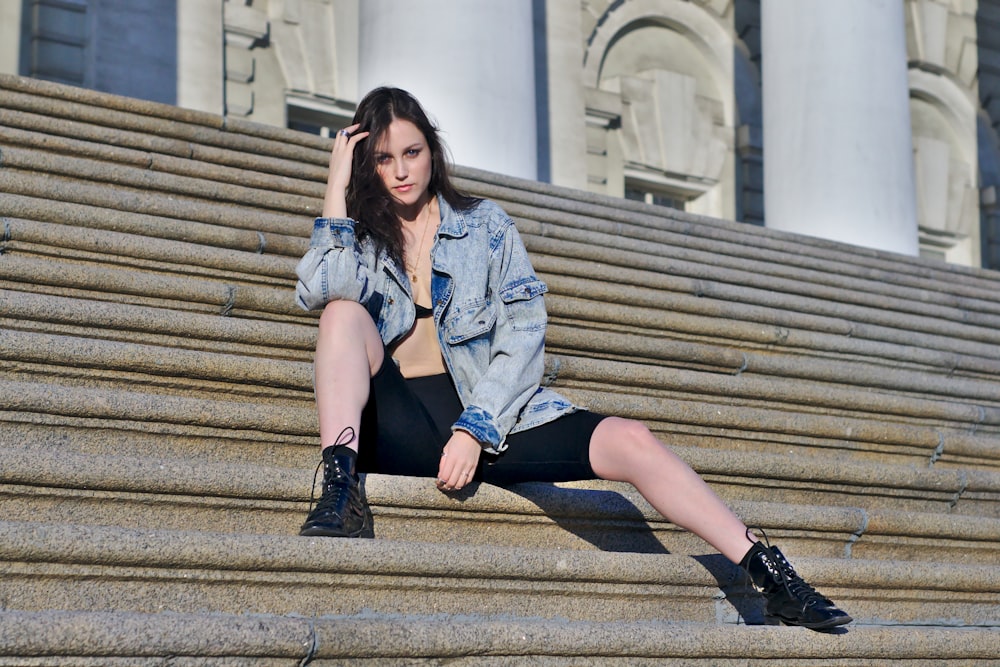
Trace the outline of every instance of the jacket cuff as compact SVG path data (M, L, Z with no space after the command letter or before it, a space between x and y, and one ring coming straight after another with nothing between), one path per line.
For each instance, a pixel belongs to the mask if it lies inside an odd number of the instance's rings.
M476 406L468 406L463 412L452 427L452 431L459 430L466 431L478 441L485 452L497 455L507 449L506 443L502 442L503 438L496 420L491 414Z

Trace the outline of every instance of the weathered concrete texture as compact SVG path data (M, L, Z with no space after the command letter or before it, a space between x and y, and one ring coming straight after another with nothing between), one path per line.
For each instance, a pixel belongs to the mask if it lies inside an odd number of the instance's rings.
M867 248L769 230L761 234L754 227L716 218L646 206L638 202L536 182L531 182L480 170L465 168L458 170L459 182L465 187L496 199L508 199L511 204L534 202L542 208L558 210L581 217L585 224L594 217L603 228L633 236L639 234L646 238L655 238L664 233L674 233L685 240L677 245L691 245L715 250L720 254L719 261L731 261L749 251L755 256L774 251L782 254L781 264L817 268L829 273L828 282L847 277L869 277L879 282L926 285L933 293L943 288L923 281L929 278L942 281L952 289L971 290L986 289L997 274L963 266L933 262Z
M991 465L1000 459L993 439L914 426L802 413L791 422L787 412L724 405L675 403L649 396L595 394L589 401L584 391L573 391L570 384L564 389L598 410L632 415L654 423L677 424L714 422L716 426L740 429L751 423L758 430L835 438L842 449L850 441L865 443L873 452L902 454L901 445L923 448L915 453L917 460L928 461L951 452L966 452ZM107 342L92 342L84 338L55 337L37 333L7 331L4 356L28 362L49 363L57 374L61 366L95 367L95 379L116 377L115 373L142 372L173 378L199 378L238 383L251 380L257 385L286 386L308 393L311 373L307 366L286 361L256 360L250 363L235 356ZM275 331L269 332L265 323L240 321L238 325L229 325L234 321L185 312L164 317L164 311L138 307L130 319L126 307L86 301L87 309L73 315L72 304L59 301L59 297L3 292L1 296L11 309L27 315L33 312L31 300L35 297L49 321L91 320L99 323L103 317L115 317L132 327L152 328L135 320L157 316L165 321L160 330L168 331L171 322L196 334L203 325L210 329L201 336L212 337L211 329L221 329L219 336L232 335L223 330L243 329L242 340L250 340L258 334L277 341L291 334L300 341L305 357L314 334L312 329L292 332L283 323L274 323ZM554 357L564 382L555 384L560 387L574 379L594 381L604 377L607 382L626 372L636 384L648 386L650 391L663 392L663 397L727 393L726 376L677 370L646 370L642 367L564 357ZM942 415L956 420L975 411L944 402L929 405L953 406L951 413ZM918 415L921 402L896 400L899 405ZM50 311L64 308L69 315L61 318ZM173 338L171 344L189 346L189 341ZM837 401L827 400L827 409L832 409ZM750 391L747 395L760 396L761 392ZM261 353L274 353L259 347ZM816 392L819 403L823 396Z
M165 298L168 291L176 288L186 300L212 304L224 312L233 312L242 313L245 309L269 312L280 311L283 316L288 317L296 313L288 311L290 300L287 296L271 295L253 291L252 287L243 287L237 288L232 285L222 285L217 287L205 285L191 293L190 289L175 283L164 284L158 279L149 284L139 283L132 288L133 298L139 296L138 292L142 289L142 294L145 298L147 291ZM960 404L953 406L945 402L936 403L915 401L908 395L897 397L882 395L869 396L867 401L853 398L849 391L839 390L844 397L839 400L839 404L832 407L843 410L852 410L863 404L878 414L900 410L893 405L903 405L916 412L910 416L925 418L954 419L960 421L972 419L971 415L975 412L975 419L984 422L977 425L983 428L989 428L991 422L996 421L993 414L996 410L992 406L975 404L965 405ZM801 401L810 402L809 396L803 396L802 387L790 384L786 381L779 382L775 379L772 371L770 376L759 379L749 378L747 374L751 367L746 363L739 384L749 389L744 390L756 400L777 401L787 400L787 396L796 396ZM921 307L916 313L922 315L933 315L938 318L956 318L964 328L972 318L969 314L976 308L982 306L989 310L989 302L979 298L980 294L967 296L963 293L953 295L953 309L931 312ZM796 269L796 272L782 274L780 279L786 281L781 311L786 313L789 308L795 311L794 304L788 300L793 287L800 284L818 284L824 281L829 282L828 278L810 274L809 276L799 275L807 269ZM628 240L625 235L620 233L615 236L603 238L602 246L615 245L621 246L625 249L615 251L631 253L627 259L623 256L622 262L632 267L638 258L643 258L649 253L641 252L646 246L629 245L620 239L624 238ZM100 277L76 274L72 280L91 285L94 290L108 290L123 289L118 286L127 281L126 275L122 274L122 279L107 283L108 271L103 271ZM592 243L581 244L563 239L552 239L557 243L559 252L574 252L574 243L581 246L583 254L575 253L576 265L589 265L579 259L588 260L587 252L592 252L594 238L586 235L595 233L583 231L581 239ZM721 283L745 285L750 278L756 280L756 275L768 275L777 276L783 269L770 269L770 274L763 271L763 265L759 271L748 273L745 268L734 266L735 268L725 270L743 272L740 276L723 274L716 277ZM550 204L556 212L569 207L553 197L540 197L530 192L526 203L532 204L531 210L539 210L537 204L541 202ZM697 295L695 300L705 302L704 297L713 295L705 292L702 284L705 277L699 273L694 279L695 283L688 284L682 291ZM907 286L905 289L917 290L912 293L902 294L897 291L885 293L884 297L897 300L901 297L908 297L900 300L908 303L926 292L926 286L920 288ZM707 250L692 250L682 257L683 261L688 262L693 266L708 266L700 260L708 259ZM11 166L31 166L26 162L29 149L25 148L21 153L15 152ZM913 379L916 375L901 378L896 381L894 389L899 390L907 388L911 391L916 387L910 387L908 381ZM654 269L652 273L648 270L639 282L644 285L650 284L649 277L661 275L655 263L648 268ZM23 273L28 270L23 267L19 275L19 280L37 282L46 278ZM782 366L782 373L787 375L790 369L810 367L790 360ZM821 297L837 300L832 294L820 293L811 293L807 295L816 303L824 303ZM857 300L862 297L852 297L855 291L845 290L829 283L827 289L840 289L843 293L840 298ZM862 294L874 293L882 289L881 283L869 281L866 290L860 290ZM814 402L821 396L838 391L821 387L812 392L818 395ZM772 294L779 285L770 283L761 285L765 294ZM974 395L982 393L978 387L971 387L967 389L957 388L949 393L971 391ZM200 210L211 207L211 197L204 197L199 206ZM617 272L617 280L616 284L620 285L625 269L620 266L614 267ZM226 172L224 168L219 174L219 178L223 180L234 177L234 173ZM686 268L680 270L677 266L671 265L671 272L680 275L690 271ZM853 324L844 331L854 337L859 335ZM876 315L886 310L882 301L875 304L880 307L875 313ZM549 219L545 224L550 226L543 230L548 234L554 223ZM663 243L663 251L670 253L672 245ZM623 231L622 223L615 223L615 230L619 232ZM701 390L714 393L720 390L707 388ZM215 291L215 295L200 293L206 290ZM68 287L63 281L54 287ZM750 357L743 351L744 360L749 361ZM745 295L737 295L733 298L744 299ZM22 119L25 125L30 126L30 121ZM816 380L806 373L805 379ZM721 299L729 298L722 295L714 294ZM925 382L928 387L936 386L932 383ZM920 321L934 318L920 317ZM679 278L690 282L691 278ZM259 221L259 215L255 215L254 219ZM24 135L19 135L24 144ZM513 191L513 195L517 198L517 191ZM22 162L17 162L20 154ZM257 214L262 213L257 206ZM755 367L750 375L757 371ZM565 218L571 217L560 213ZM917 322L918 328L923 325ZM990 387L983 383L982 387ZM156 197L146 197L151 200ZM248 201L251 206L254 201ZM663 221L658 226L663 227ZM698 267L698 272L704 270ZM632 227L639 228L633 223ZM642 243L648 242L643 238ZM749 262L755 261L750 257ZM523 193L520 198L525 199ZM12 269L18 268L15 264ZM592 216L595 211L590 211ZM872 398L876 399L873 404ZM826 408L831 407L824 404Z
M719 595L718 581L703 565L680 556L466 546L462 545L221 534L2 523L2 596L10 608L43 610L57 598L62 609L196 612L210 610L240 613L358 613L368 608L383 613L435 612L577 618L658 618L668 607L674 617L708 623L716 621L714 598ZM582 602L601 599L599 607ZM730 564L728 577L736 575Z
M771 405L761 400L738 401L719 395L678 392L649 396L651 392L626 391L629 387L623 387L616 394L601 390L600 385L582 381L570 381L567 377L563 383L556 381L552 385L583 405L600 412L633 417L651 424L651 428L668 432L685 427L723 433L732 438L747 437L759 440L793 435L802 438L822 438L832 441L826 447L841 451L845 457L876 462L925 465L934 463L953 437L964 446L968 442L968 433L955 433L957 422L929 427L916 420L908 421L896 415L892 421L832 407L813 406L807 411L792 410L792 406ZM995 442L994 433L978 437L981 442ZM991 468L996 466L997 459L991 455L986 461ZM787 447L769 447L775 453L787 452Z
M80 158L131 166L140 169L192 177L202 182L214 181L236 183L256 189L277 190L313 198L323 196L322 184L325 174L315 165L261 156L258 161L247 160L236 166L227 165L227 153L217 148L198 147L194 144L136 135L123 142L121 132L94 128L74 121L44 116L33 117L16 111L0 110L0 120L6 121L0 132L0 136L6 144L44 150L49 154L70 154ZM31 163L18 163L18 151L5 152L5 165L13 167ZM283 179L277 189L272 173L295 175L297 180ZM113 137L118 142L127 144L129 148L108 145L107 140ZM74 133L75 129L90 137L83 141ZM38 131L48 134L43 142L38 142ZM72 167L60 167L65 172ZM19 131L18 125L28 129Z
M318 445L310 375L317 316L293 305L294 270L321 204L330 139L47 83L0 75L0 435L0 664L238 664L763 664L779 656L786 664L990 664L999 654L1000 574L1000 274L805 238L468 169L455 169L460 187L500 202L514 218L551 295L546 383L594 409L642 419L721 494L749 524L763 529L808 579L858 619L844 635L737 624L762 622L761 602L732 564L656 514L629 486L602 482L477 488L447 497L423 479L369 475L365 481L375 516L375 541L296 538L307 508Z
M61 250L65 255L98 261L105 255L117 256L120 263L138 268L158 267L182 275L188 274L196 277L207 273L218 275L225 266L226 273L231 272L233 281L252 282L286 288L294 276L294 259L261 254L257 252L242 252L180 241L166 240L131 234L82 228L69 237L64 223L57 224L7 217L8 250L17 251L24 247L41 247ZM184 257L185 264L179 267L176 260Z
M53 295L27 293L0 289L0 319L8 329L73 331L80 334L92 332L99 327L106 338L116 338L140 342L163 342L211 352L220 350L242 352L261 357L307 359L311 361L316 338L315 322L286 323L243 318L221 317L216 313L210 315L129 304L82 300Z
M0 655L8 656L122 658L161 658L193 656L215 660L242 658L249 665L251 659L268 658L303 659L312 648L313 620L301 618L208 615L142 614L50 613L28 614L0 613Z
M0 359L17 359L25 363L48 364L55 367L54 373L59 374L59 367L93 368L93 378L113 381L119 373L143 373L170 378L198 378L241 384L254 384L312 393L312 363L274 360L190 350L149 346L136 343L96 340L89 338L41 333L0 330Z
M122 97L110 96L86 89L60 86L26 78L5 76L0 86L5 90L5 107L45 115L74 119L92 126L132 131L141 135L166 137L249 152L254 147L267 146L266 155L305 162L326 157L326 151L316 146L315 137L247 123L207 113Z
M219 314L230 315L247 311L267 315L299 316L301 311L296 309L292 290L287 287L266 287L219 279L197 279L147 271L138 276L133 269L85 264L69 263L57 273L51 271L50 260L11 253L4 261L0 275L0 287L10 288L5 282L30 284L34 290L43 285L50 288L50 293L63 294L69 289L86 298L98 300L101 294L123 295L124 299L135 298L138 303L156 298L160 304L186 311L180 304L185 303L203 304Z
M817 407L848 414L880 413L888 419L906 417L956 425L974 423L995 430L1000 423L1000 409L982 403L919 399L912 396L877 393L861 381L853 387L844 383L824 384L815 379L808 381L771 375L740 374L735 376L632 363L575 357L559 357L558 379L567 382L577 381L610 384L609 379L620 376L628 368L630 381L626 388L645 389L649 395L672 392L726 397L732 399L755 399L778 405L800 405L805 409Z
M311 435L315 429L315 411L304 404L300 406L263 405L239 398L229 401L190 398L151 393L129 392L94 388L25 382L7 382L6 387L10 394L4 398L2 409L13 412L38 413L83 418L189 425L205 428L245 429L279 434L284 433Z
M208 223L161 216L148 215L104 207L50 200L42 196L36 197L10 193L4 195L5 213L12 218L55 222L73 228L82 228L138 235L148 239L165 239L194 244L208 248L226 248L235 252L227 258L227 263L242 252L249 252L261 255L274 254L292 258L301 256L308 246L308 237L288 235L297 231L307 235L310 223L299 220L279 233L252 228L224 227ZM69 243L68 236L63 242Z
M614 267L619 282L639 287L648 286L638 278L646 271L663 274L668 282L657 287L686 285L684 292L692 292L699 296L766 306L780 305L792 310L846 319L857 322L912 329L930 334L952 335L996 343L997 337L988 328L996 324L998 317L993 303L976 309L980 302L959 301L959 307L949 307L913 299L911 295L895 294L846 293L839 287L816 286L806 280L806 275L775 276L771 274L753 274L744 267L728 270L708 262L707 256L696 262L642 253L644 242L625 243L616 237L568 232L555 236L548 234L540 239L527 234L529 250L545 255L571 255L604 265L589 275L600 277ZM970 328L962 324L973 324L983 329ZM925 321L920 322L912 316L921 316Z
M182 176L159 172L154 168L169 165L153 163L142 167L122 166L102 161L41 153L36 150L6 147L3 153L3 166L8 169L51 174L72 178L87 177L91 182L144 191L170 193L178 197L246 205L266 211L271 209L299 215L305 217L315 215L315 196L322 196L322 191L317 191L310 197L264 191L256 188L207 180L202 176Z
M121 526L148 525L162 529L294 535L306 512L311 471L201 462L63 455L43 465L37 454L4 450L5 469L0 479L0 494L4 499L4 519L15 521L42 521ZM699 554L712 550L703 541L663 520L628 485L612 485L607 490L562 488L538 484L519 485L509 490L481 484L471 496L454 498L438 493L427 479L369 475L366 486L375 517L375 533L380 539L615 551ZM735 502L732 506L747 523L766 531L767 535L791 554L866 559L991 564L999 556L1000 519L771 503Z
M845 304L789 294L790 285L747 289L739 284L710 290L703 280L677 278L672 263L666 261L636 269L636 253L624 253L616 263L607 263L607 258L594 252L582 252L590 246L582 245L569 256L590 262L582 266L576 261L576 272L559 280L556 276L566 273L546 258L556 249L546 252L532 236L525 235L526 246L539 259L534 262L538 271L552 283L553 293L614 303L644 306L660 313L661 324L666 313L676 311L680 314L711 316L828 333L832 332L858 339L863 342L843 341L842 346L850 348L870 340L942 351L995 361L993 353L997 340L995 330L982 327L971 329L956 321L897 313L887 310L888 303L866 309ZM650 326L657 328L655 320Z
M225 660L227 664L423 664L496 665L535 664L543 665L668 664L754 665L771 663L779 652L783 665L834 664L827 660L833 655L838 664L879 665L890 659L893 664L995 664L1000 646L998 633L986 630L951 631L927 628L916 634L907 628L858 628L843 634L824 635L791 628L748 626L720 629L692 624L661 622L629 623L556 622L513 618L484 619L439 615L384 617L366 616L295 618L267 615L219 615L67 613L35 614L0 612L0 646L8 647L6 653L90 658L171 658L172 664L212 664L211 660ZM97 664L70 661L62 664ZM136 660L133 664L157 664Z
M906 260L904 256L880 253L868 256L867 249L837 244L816 245L816 239L771 233L758 235L745 225L673 211L664 216L665 211L626 200L611 200L544 184L534 185L478 171L466 182L469 189L478 189L506 203L505 208L524 221L525 231L539 236L577 240L593 240L595 233L614 247L643 249L635 243L664 245L662 256L691 261L708 266L718 266L765 276L779 276L804 282L797 290L808 290L810 284L842 289L840 301L851 302L858 297L849 294L855 290L870 294L883 294L956 307L970 307L998 313L990 283L978 271L955 265ZM902 309L914 304L899 304Z
M312 470L225 461L86 454L8 448L0 451L5 464L0 474L0 487L6 520L58 522L71 516L75 523L120 526L147 525L165 529L283 534L294 535L305 513ZM385 539L621 551L701 554L711 549L698 538L681 531L658 515L628 484L525 484L506 489L483 484L466 494L451 496L435 491L429 479L367 475L366 490L375 515L376 536ZM992 563L997 557L1000 538L1000 519L934 514L744 501L732 504L747 523L763 529L790 554L933 561L944 559L961 563Z
M104 419L133 419L131 435L89 437L87 430L60 435L57 429L39 441L59 443L60 450L32 449L19 456L16 441L10 441L3 478L11 482L55 480L67 475L95 484L103 478L108 486L135 491L160 492L164 483L198 494L219 486L231 488L225 478L259 474L241 470L251 452L261 450L260 442L287 442L305 446L285 453L277 461L284 467L298 467L302 476L319 460L308 424L314 417L307 405L254 409L245 397L233 397L230 401L156 397L122 404L104 405L101 391L79 389L78 397L81 401L93 396L87 415ZM727 452L677 447L676 452L714 483L724 496L732 500L836 506L874 510L936 512L949 516L968 513L962 507L970 488L980 494L975 503L979 515L1000 518L1000 508L995 501L987 505L985 495L1000 489L1000 473L979 474L972 483L963 471L847 463L831 471L820 457L791 457L747 452ZM176 427L193 436L208 429L234 428L255 433L217 450L185 452L182 465L195 460L213 463L217 470L210 479L176 474L161 482L155 466L170 465L170 452L151 451L144 445L135 448L130 441L144 429L155 434L155 424L166 423L154 409L177 408L169 414L185 415ZM36 383L10 384L20 389L19 403L25 411L47 407L50 415L60 412L52 394L40 392ZM405 479L373 477L374 493L392 498L397 489L404 489L404 507L424 491L411 487ZM547 512L577 502L571 495L557 506L553 498L540 496ZM849 524L851 534L863 529L861 520ZM296 411L301 412L302 430L294 428ZM62 404L68 414L76 404L67 398ZM286 489L271 497L296 497ZM138 419L148 413L151 422L145 426ZM269 456L264 450L249 459ZM642 502L637 494L631 493L633 502ZM802 525L811 525L816 519L812 517ZM644 510L647 518L654 516L651 510ZM229 421L216 418L222 412ZM483 486L480 494L493 487Z
M11 192L34 198L51 198L99 208L109 208L127 212L170 219L175 218L212 225L223 225L276 234L286 233L290 230L301 230L303 234L311 228L310 220L303 221L303 216L258 210L250 217L243 215L237 207L230 203L199 202L192 199L173 197L168 193L158 196L141 188L114 187L110 184L97 184L68 177L25 172L5 169L0 180L0 191ZM0 151L0 167L4 163Z
M626 621L662 618L707 623L737 623L737 612L752 618L760 617L759 602L733 566L719 556L699 562L684 556L488 546L181 532L8 522L0 523L2 570L0 592L10 608L42 611L58 598L61 609L193 613L208 609L229 613L359 613L366 610L389 614L424 612ZM798 558L797 562L803 575L838 599L864 624L1000 626L1000 571L988 566Z

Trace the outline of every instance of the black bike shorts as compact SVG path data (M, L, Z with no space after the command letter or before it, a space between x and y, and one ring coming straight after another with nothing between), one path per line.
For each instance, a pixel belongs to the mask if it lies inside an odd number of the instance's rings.
M405 379L387 352L380 369L372 379L368 402L363 412L359 442L358 470L364 472L425 477L437 477L442 450L452 434L451 428L464 409L448 374ZM596 479L589 458L590 440L596 427L606 417L586 410L579 410L537 427L509 435L507 439L508 448L500 455L482 454L474 479L498 485L532 481L551 482Z

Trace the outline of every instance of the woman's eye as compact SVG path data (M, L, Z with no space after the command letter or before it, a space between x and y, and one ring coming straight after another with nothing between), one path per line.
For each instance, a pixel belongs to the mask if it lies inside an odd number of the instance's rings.
M382 165L386 164L390 161L390 157L386 155L380 155L375 158L377 165Z
M420 149L412 148L407 151L407 156L412 157L419 155L420 151Z

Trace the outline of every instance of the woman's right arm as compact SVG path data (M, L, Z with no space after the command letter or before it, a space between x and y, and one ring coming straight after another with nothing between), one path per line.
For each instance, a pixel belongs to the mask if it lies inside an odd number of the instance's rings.
M363 259L354 235L354 221L348 218L324 218L315 219L310 247L297 265L296 304L307 310L319 309L329 302L336 300L349 300L366 304L374 288L371 272Z
M354 221L347 217L346 192L350 180L355 146L370 133L366 132L354 133L359 125L352 125L337 133L331 153L322 216L315 221L309 249L296 268L297 277L296 301L300 307L308 310L320 308L330 301L343 299L366 303L371 291L370 271L361 258L354 232Z
M328 176L323 208L322 217L327 218L347 218L346 191L351 179L353 156L356 145L370 134L367 132L355 132L360 125L356 124L347 127L336 133L330 156Z

